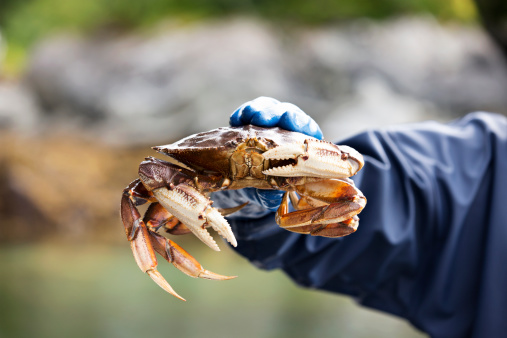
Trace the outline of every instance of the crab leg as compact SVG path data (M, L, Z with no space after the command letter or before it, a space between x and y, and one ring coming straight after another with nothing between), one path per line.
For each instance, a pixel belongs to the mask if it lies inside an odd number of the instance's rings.
M364 208L364 200L360 198L356 198L350 201L342 201L319 207L288 212L288 198L284 198L282 204L277 213L276 220L281 227L288 228L312 224L325 224L345 221L359 213Z
M142 220L136 206L144 203L143 198L151 198L151 194L140 186L140 181L136 180L129 185L124 191L121 202L121 216L136 262L142 271L146 273L163 289L174 296L182 300L186 300L178 295L160 273L157 269L157 260L155 254L156 251L165 259L181 271L190 276L214 280L226 280L234 278L236 276L225 276L203 269L196 259L174 242L163 237L151 231L148 225L155 223L163 219L166 214L161 212L163 208L149 206L150 213ZM152 205L158 205L157 202Z
M191 277L208 279L213 280L228 280L238 277L236 276L226 276L215 273L205 269L201 265L198 261L176 243L171 240L154 233L151 233L152 244L155 250L165 259L181 271Z
M361 169L364 164L362 155L352 148L345 146L339 146L328 142L310 139L306 139L304 144L291 144L279 146L269 150L263 153L263 157L268 160L279 160L294 159L298 161L294 164L290 164L285 166L272 168L262 171L266 175L273 176L296 177L305 176L331 178L346 178L352 176Z
M365 206L366 200L360 191L354 186L352 181L348 182L343 180L328 179L314 182L308 182L295 186L297 192L303 196L299 201L293 192L287 192L284 196L282 203L276 214L276 221L283 228L287 230L308 234L331 237L343 236L355 231L358 225L358 219L356 216ZM289 197L297 210L289 213Z
M182 300L185 300L174 291L170 285L161 275L156 268L157 266L157 260L155 256L155 252L149 237L149 232L140 216L139 212L130 198L132 189L137 184L137 180L133 182L124 190L121 201L121 216L126 232L127 237L131 244L131 248L136 262L141 270L146 273L163 289L174 296Z
M327 237L333 238L346 236L356 231L358 227L359 223L359 218L355 216L343 222L324 224L313 224L295 227L289 228L285 228L285 230L302 234L310 235L314 236Z
M136 262L142 271L146 273L163 289L172 295L184 301L186 300L174 291L174 290L156 268L157 266L157 260L155 256L155 252L150 239L148 230L147 229L143 221L143 223L137 236L131 242L131 246Z
M159 230L162 226L166 232L175 235L181 235L190 233L191 231L173 215L163 207L159 202L150 204L144 216L144 220L148 228L155 232Z
M279 225L286 230L303 234L309 234L314 236L331 237L340 237L348 235L356 231L359 223L359 218L355 215L342 221L336 222L319 222L318 219L330 207L330 205L318 208L302 210L289 213L289 200L286 193L283 198L282 203L276 214L276 220ZM311 220L313 216L314 221Z

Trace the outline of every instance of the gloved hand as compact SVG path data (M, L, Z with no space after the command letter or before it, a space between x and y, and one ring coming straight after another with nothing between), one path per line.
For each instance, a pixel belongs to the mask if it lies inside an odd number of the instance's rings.
M290 103L282 102L272 98L266 97L259 97L240 106L230 117L230 126L239 126L251 124L262 127L279 127L287 130L299 132L320 139L324 138L322 132L315 121L298 107ZM227 208L236 206L245 202L250 202L247 206L230 216L235 217L260 218L269 213L277 210L281 202L283 191L271 190L264 190L253 188L245 188L247 189L225 191L214 193L211 198L215 201L214 207Z

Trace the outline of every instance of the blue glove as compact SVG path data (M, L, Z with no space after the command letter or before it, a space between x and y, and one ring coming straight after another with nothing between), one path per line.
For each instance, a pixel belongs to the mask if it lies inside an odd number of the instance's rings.
M298 107L290 103L280 102L272 98L266 97L259 97L240 106L230 117L230 125L234 127L251 124L262 127L279 127L287 130L299 132L320 139L324 138L322 132L315 121ZM283 191L271 190L264 190L253 188L245 188L247 189L229 191L214 193L212 198L216 202L215 206L224 208L231 207L241 204L248 201L249 205L233 215L233 217L240 217L257 218L265 216L266 214L277 210L282 200Z
M282 102L272 98L266 97L260 97L256 99L245 103L236 110L230 117L230 125L234 127L251 124L262 127L279 127L288 130L302 133L320 139L324 138L322 132L316 122L310 116L305 113L298 107L290 103Z

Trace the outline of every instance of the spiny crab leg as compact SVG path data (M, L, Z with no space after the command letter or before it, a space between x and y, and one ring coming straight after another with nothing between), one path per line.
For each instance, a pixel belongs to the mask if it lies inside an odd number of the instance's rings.
M150 205L144 215L144 220L148 228L152 230L153 232L157 232L161 227L166 232L175 235L181 235L185 234L190 233L190 230L173 215L166 210L160 203L156 202Z
M130 242L132 251L136 262L142 271L146 273L163 289L172 295L184 301L186 300L174 291L174 290L156 268L157 266L157 261L148 230L141 220L142 224L136 237Z
M329 220L322 222L321 216L330 208L337 207L332 205L328 205L324 207L295 211L289 213L289 202L288 193L286 193L283 198L282 203L276 214L276 219L282 228L289 231L304 234L309 234L313 236L330 237L340 237L348 235L356 231L359 224L359 219L356 215L339 221L335 221L345 217L337 218L333 221Z
M166 280L161 275L156 268L157 266L157 261L154 250L149 237L149 232L139 213L131 198L133 188L137 180L129 185L124 191L122 196L120 213L125 229L127 237L131 244L131 248L136 262L141 270L146 273L163 289L174 296L180 299L185 300L175 292Z
M302 184L294 185L295 190L303 196L299 201L297 195L292 191L286 193L283 198L281 205L276 214L276 221L283 228L287 230L302 233L330 237L337 237L346 235L356 231L358 224L358 219L356 216L365 206L366 200L362 194L353 184L352 180L343 180L331 179L316 181L309 181L305 178L293 180ZM289 212L289 197L297 211Z
M342 201L319 207L288 212L288 198L284 196L281 206L278 211L276 216L276 220L279 225L284 228L287 229L300 226L314 224L325 224L341 222L345 221L351 218L364 208L365 200L360 198L355 198L350 201Z
M234 278L236 276L223 276L202 268L202 266L189 254L174 242L163 237L151 231L146 224L161 222L166 223L164 219L165 214L158 215L155 207L150 215L145 215L145 220L142 220L136 206L144 203L143 198L147 199L151 199L151 193L142 188L139 180L135 180L123 192L121 203L121 216L125 229L127 237L131 244L131 248L136 262L142 271L148 274L159 286L172 295L182 300L186 300L178 295L157 269L157 262L155 251L181 271L190 276L214 280L226 280ZM155 222L150 216L154 217Z
M186 251L177 244L171 240L151 232L152 242L155 250L163 257L181 271L191 277L208 279L213 280L228 280L238 277L236 276L226 276L214 273L214 272L204 269L199 262Z
M297 163L279 167L271 168L263 171L264 175L289 177L300 176L322 177L329 178L346 178L352 176L361 169L364 164L362 155L352 148L345 146L338 146L328 142L308 139L302 144L290 144L278 146L263 153L264 159L271 160L282 160L295 159Z

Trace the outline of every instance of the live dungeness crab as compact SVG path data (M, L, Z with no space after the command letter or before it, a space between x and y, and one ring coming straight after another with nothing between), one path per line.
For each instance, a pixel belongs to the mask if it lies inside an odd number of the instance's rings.
M156 252L183 272L190 276L218 280L229 279L233 277L219 275L205 269L190 255L173 241L162 236L158 233L181 234L191 232L213 249L218 251L219 247L205 228L210 226L233 245L238 245L227 221L223 216L240 209L243 205L228 209L215 209L208 197L211 192L250 187L281 190L285 191L282 203L276 214L276 222L284 229L298 233L330 237L345 236L355 231L358 225L357 214L365 207L366 199L349 178L363 167L363 158L358 152L348 146L339 146L298 133L276 128L267 129L249 125L241 127L220 128L190 136L172 144L154 147L156 151L170 156L168 162L148 156L139 166L139 179L134 180L123 192L121 203L121 216L137 265L165 290L182 300L157 270ZM142 219L136 207L147 202L151 203ZM296 211L289 212L289 198Z

